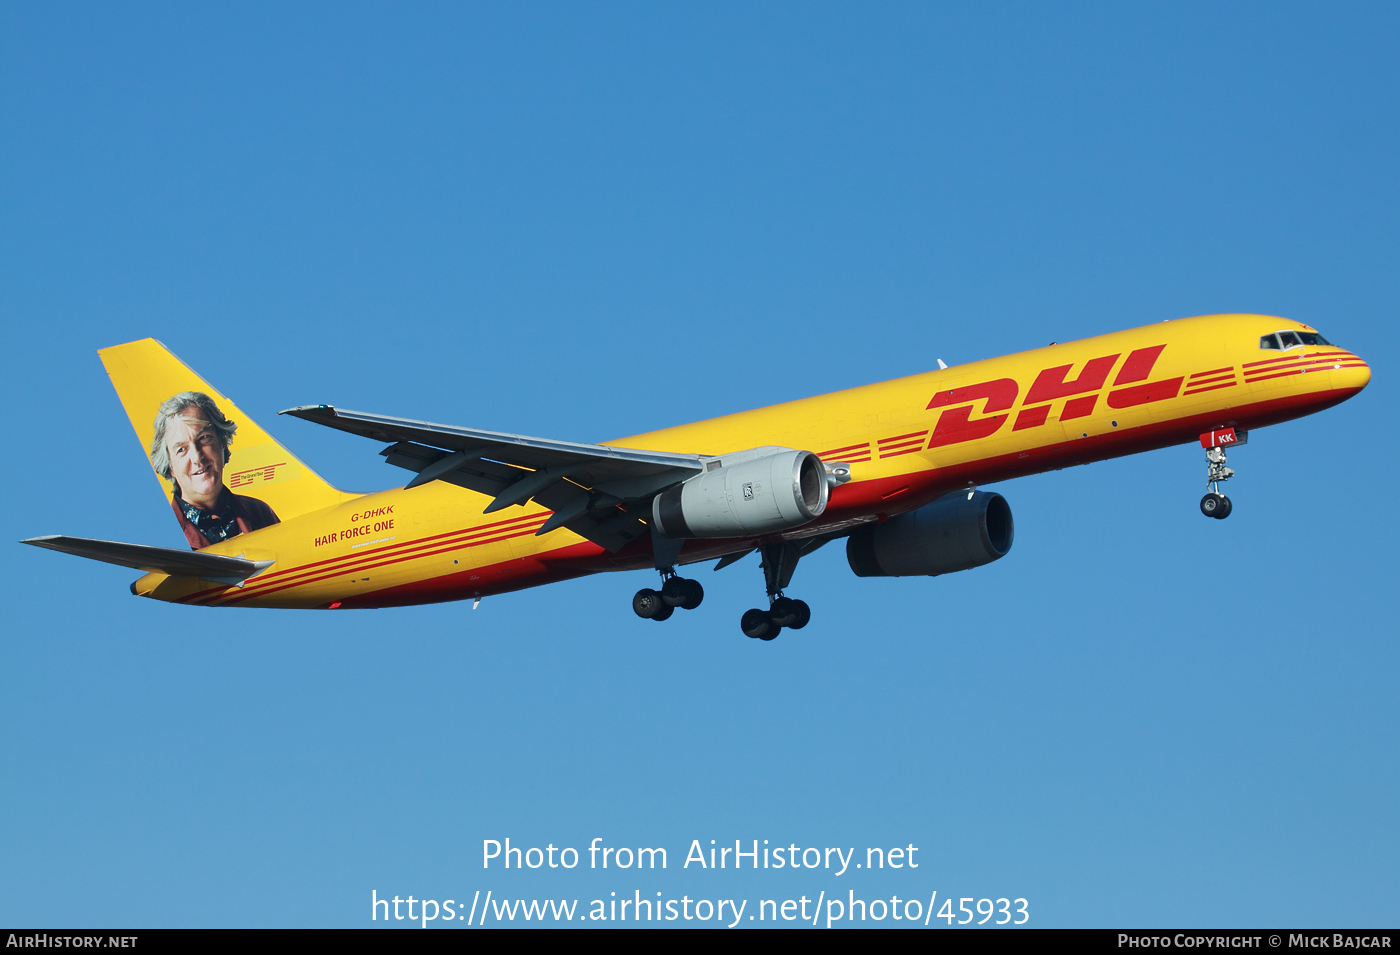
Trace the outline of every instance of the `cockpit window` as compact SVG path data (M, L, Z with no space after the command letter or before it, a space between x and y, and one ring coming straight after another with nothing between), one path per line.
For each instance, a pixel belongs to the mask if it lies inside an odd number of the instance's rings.
M1306 345L1319 345L1332 346L1330 342L1320 334L1313 332L1299 332L1292 330L1281 330L1281 331L1261 337L1259 348L1269 350L1285 350Z

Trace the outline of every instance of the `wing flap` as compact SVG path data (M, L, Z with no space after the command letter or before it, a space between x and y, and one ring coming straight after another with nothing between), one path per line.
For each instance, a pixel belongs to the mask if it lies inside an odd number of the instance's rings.
M479 457L437 472L433 477L494 498L522 476L533 472L493 461L483 460ZM390 464L423 474L452 458L455 453L404 441L391 446L380 452ZM412 485L419 483L416 478Z

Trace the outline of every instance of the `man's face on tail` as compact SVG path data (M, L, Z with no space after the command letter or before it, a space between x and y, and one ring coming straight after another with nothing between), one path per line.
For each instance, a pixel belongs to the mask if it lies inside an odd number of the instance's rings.
M166 446L172 475L181 492L181 496L186 502L206 510L213 509L223 485L224 448L217 433L198 406L190 405L168 420L166 431Z

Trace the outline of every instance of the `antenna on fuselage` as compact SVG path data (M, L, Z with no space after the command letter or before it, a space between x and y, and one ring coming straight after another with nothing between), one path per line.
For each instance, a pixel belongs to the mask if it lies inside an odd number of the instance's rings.
M936 360L940 370L944 370L948 367L941 358Z

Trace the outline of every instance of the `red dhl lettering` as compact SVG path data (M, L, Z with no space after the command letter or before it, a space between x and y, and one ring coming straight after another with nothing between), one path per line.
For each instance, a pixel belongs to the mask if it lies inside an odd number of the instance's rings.
M1029 405L1088 392L1097 392L1103 387L1120 353L1089 360L1078 377L1071 381L1064 380L1073 365L1059 366L1041 371L1026 396L1025 403Z
M1180 376L1174 379L1149 383L1111 391L1107 400L1110 408L1122 409L1177 397L1185 376ZM1166 346L1166 344L1132 351L1114 382L1115 386L1144 380L1148 378L1157 359Z
M989 436L997 431L1007 418L1008 414L994 415L974 421L970 419L974 405L970 403L943 411L930 439L929 448L950 445ZM927 406L926 410L985 399L984 414L1010 409L1014 404L1019 391L1018 383L1009 377L951 390L936 394Z
M1157 359L1167 345L1163 344L1147 348L1137 349L1130 353L1114 382L1114 386L1129 384L1147 379Z
M936 393L925 410L944 408L929 440L928 449L989 437L1001 427L1009 415L992 413L1010 409L1016 402L1019 386L1013 379L1005 378ZM1121 353L1090 359L1075 378L1069 379L1072 363L1041 370L1026 394L1024 405L1015 418L1013 432L1046 425L1054 401L1066 398L1059 420L1071 420L1093 415L1100 393ZM1166 344L1133 350L1124 361L1107 396L1107 407L1121 409L1173 398L1179 395L1185 376L1155 382L1147 381ZM985 400L983 418L972 419L972 413L979 400Z
M1067 401L1060 420L1069 420L1088 416L1092 414L1097 400L1098 395L1087 395Z
M1047 404L1031 408L1025 408L1019 412L1013 431L1017 431L1044 425L1048 418L1048 414L1051 406Z
M1154 382L1110 392L1108 399L1109 408L1122 409L1177 397L1183 378L1178 377L1167 381Z

